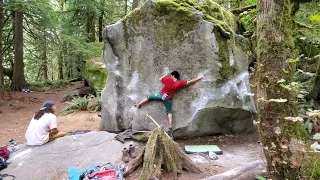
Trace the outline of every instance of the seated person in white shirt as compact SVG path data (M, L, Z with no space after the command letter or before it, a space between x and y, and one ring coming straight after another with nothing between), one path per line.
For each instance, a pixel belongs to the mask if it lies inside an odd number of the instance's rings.
M66 133L57 129L57 122L56 117L54 114L56 110L56 107L53 101L46 101L40 110L36 112L29 125L25 135L26 140L28 145L42 145L55 139L66 135Z

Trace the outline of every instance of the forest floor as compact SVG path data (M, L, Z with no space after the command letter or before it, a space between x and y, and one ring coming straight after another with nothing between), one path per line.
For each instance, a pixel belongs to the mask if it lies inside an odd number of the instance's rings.
M65 87L59 89L43 88L38 89L33 92L26 93L20 92L6 92L4 99L0 100L0 147L8 145L8 141L12 138L17 141L18 144L22 144L26 142L24 136L27 128L32 117L37 110L41 108L43 102L47 100L51 100L55 102L59 113L68 104L61 100L63 95L78 87L82 87L82 83L73 83ZM258 134L255 132L251 134L241 135L233 135L211 136L187 140L177 140L181 147L185 145L200 145L213 144L218 145L224 154L219 156L219 160L213 161L209 163L201 163L201 158L199 158L198 164L204 172L198 175L187 173L188 178L185 176L179 179L199 179L207 177L211 175L219 173L241 166L245 165L250 162L258 160L264 160L263 151L259 141ZM97 112L82 111L66 115L57 114L58 129L68 132L79 130L89 130L98 131L99 127L100 119ZM128 179L136 179L138 176L138 172L132 174ZM171 179L169 176L163 179Z
M60 89L53 89L45 87L37 89L37 91L27 93L19 92L6 92L4 100L0 100L0 147L7 145L9 140L12 138L17 141L18 144L22 144L26 142L24 136L27 128L35 112L41 108L43 103L48 100L55 101L58 113L65 107L69 104L62 101L63 95L78 87L82 87L82 83L76 82ZM80 111L82 112L77 112L67 115L63 115L57 114L58 128L60 130L67 132L78 130L99 130L100 117L98 117L98 112Z

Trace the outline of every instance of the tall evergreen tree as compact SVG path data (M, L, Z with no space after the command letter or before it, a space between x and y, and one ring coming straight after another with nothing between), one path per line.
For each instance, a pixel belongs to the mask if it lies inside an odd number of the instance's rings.
M20 11L18 10L14 12L14 63L13 72L12 89L15 90L19 91L26 87L25 86L25 81L24 70L23 51L23 14L20 8Z
M2 95L2 93L4 89L4 80L3 63L3 30L4 24L3 20L4 22L3 7L3 0L0 0L0 98Z

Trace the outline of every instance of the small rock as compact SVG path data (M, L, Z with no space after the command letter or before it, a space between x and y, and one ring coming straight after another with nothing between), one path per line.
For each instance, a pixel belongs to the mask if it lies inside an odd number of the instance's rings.
M313 149L316 151L320 151L320 144L317 142L316 142L312 144L311 147Z

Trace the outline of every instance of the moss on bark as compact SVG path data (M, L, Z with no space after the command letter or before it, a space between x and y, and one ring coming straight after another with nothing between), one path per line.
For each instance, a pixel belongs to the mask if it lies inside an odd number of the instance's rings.
M305 147L305 142L307 135L300 121L296 121L286 120L286 117L297 117L298 115L296 107L292 100L294 100L292 92L285 88L281 87L278 82L281 78L289 82L292 68L288 62L290 58L294 57L292 51L294 45L292 35L292 4L290 0L281 0L275 1L263 0L259 0L257 22L258 28L257 32L259 73L258 101L260 125L259 130L267 162L267 166L274 179L299 179L304 177L304 173L301 169L302 159L302 153ZM271 99L287 99L286 102L277 101L273 102L267 101Z
M309 180L319 180L320 178L320 165L319 167L320 161L320 153L318 152L306 152L305 157L305 158L302 165L302 169L304 176L304 177L308 177Z
M295 122L294 122L290 120L285 120L284 118L283 123L283 129L284 137L287 139L297 139L305 141L308 140L308 135L305 129L302 124L303 123Z

